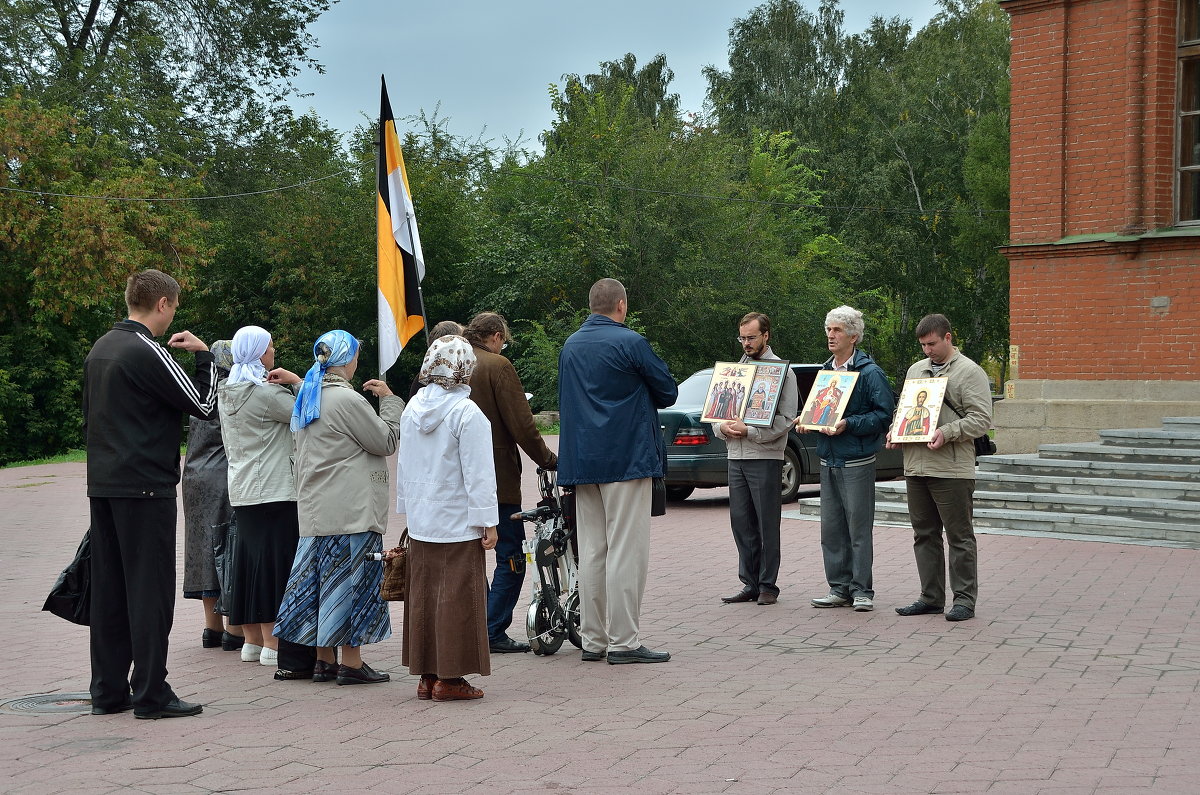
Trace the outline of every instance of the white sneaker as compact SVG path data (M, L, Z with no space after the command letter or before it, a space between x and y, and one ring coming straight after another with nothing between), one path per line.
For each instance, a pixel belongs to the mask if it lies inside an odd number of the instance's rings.
M871 598L863 596L856 596L853 600L853 609L858 612L868 612L873 610L873 602Z
M277 666L278 658L278 650L263 647L259 659L259 663L264 666Z
M850 600L830 592L829 594L824 597L815 598L811 600L811 606L819 608L833 608L846 606L850 604Z
M241 660L245 662L258 662L264 647L248 643L244 643L241 649Z

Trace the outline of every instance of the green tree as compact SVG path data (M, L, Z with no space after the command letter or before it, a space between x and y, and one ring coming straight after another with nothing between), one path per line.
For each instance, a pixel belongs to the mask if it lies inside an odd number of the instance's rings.
M167 178L153 161L138 161L121 143L83 127L62 110L47 110L34 101L20 97L0 99L0 150L5 164L0 177L0 463L56 452L81 444L79 402L83 358L93 340L124 315L122 291L127 274L146 267L164 268L188 286L195 270L209 261L210 251L202 238L202 224L184 199L199 190L198 182ZM107 196L156 197L156 201L107 201L95 198Z

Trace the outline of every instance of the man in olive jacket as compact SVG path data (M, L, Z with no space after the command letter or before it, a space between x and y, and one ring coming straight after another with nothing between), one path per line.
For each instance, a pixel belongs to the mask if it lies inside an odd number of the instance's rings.
M463 333L473 347L477 364L470 380L471 396L491 424L499 510L498 539L496 547L496 567L488 593L487 618L490 652L495 653L518 653L530 651L529 644L512 640L506 633L512 621L513 611L519 599L525 573L525 559L522 548L525 536L523 523L509 518L521 510L521 449L543 469L556 469L557 457L545 444L535 424L524 388L512 363L501 352L511 339L507 323L500 314L486 312L474 316Z
M963 621L974 617L978 586L976 544L972 521L975 462L974 439L987 432L992 422L991 388L987 375L979 365L962 354L953 346L950 322L942 314L923 317L915 331L926 358L910 366L905 380L944 377L948 382L935 433L929 442L903 444L905 478L910 519L914 532L914 551L922 590L916 602L896 609L900 615L909 616L943 612L946 594L946 565L942 534L944 529L949 551L949 575L954 607L944 615L947 621ZM889 433L887 447L893 448Z

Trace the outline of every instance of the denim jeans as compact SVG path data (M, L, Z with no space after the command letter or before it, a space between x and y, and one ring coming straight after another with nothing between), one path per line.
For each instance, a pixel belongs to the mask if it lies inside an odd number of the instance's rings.
M521 511L520 506L515 504L499 504L499 521L497 526L498 540L495 548L496 566L488 593L486 613L489 641L494 642L503 638L512 622L513 612L519 600L524 581L526 565L522 544L525 538L524 522L511 520L510 515Z
M825 571L831 593L844 598L861 596L874 599L872 575L873 557L873 525L875 509L875 484L876 464L851 467L833 467L822 465L820 471L821 544Z

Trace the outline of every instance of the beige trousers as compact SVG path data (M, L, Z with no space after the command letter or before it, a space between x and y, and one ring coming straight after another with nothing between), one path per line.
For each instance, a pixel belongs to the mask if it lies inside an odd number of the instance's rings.
M582 484L575 486L580 565L581 633L584 651L627 651L639 648L639 617L648 568L651 497L651 478L600 484Z

